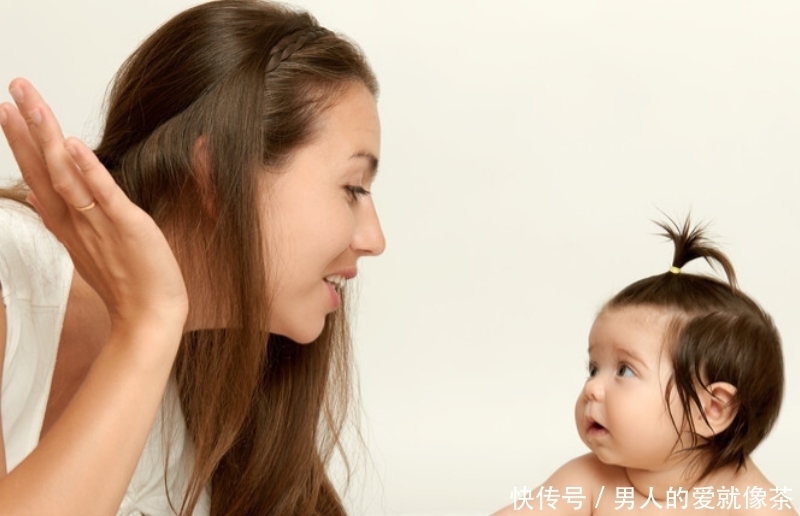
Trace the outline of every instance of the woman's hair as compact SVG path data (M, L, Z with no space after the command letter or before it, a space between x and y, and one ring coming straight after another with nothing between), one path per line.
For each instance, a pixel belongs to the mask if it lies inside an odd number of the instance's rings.
M727 465L735 464L737 470L743 466L747 457L770 431L778 415L783 393L784 376L780 337L771 319L756 302L738 289L734 269L729 259L707 240L703 227L693 227L687 217L682 227L674 222L658 224L675 245L672 267L665 273L640 280L624 288L605 305L604 309L641 306L663 309L674 314L666 342L671 352L673 372L666 389L666 400L668 408L673 387L677 393L692 434L692 444L683 451L700 451L704 463L701 478ZM691 415L693 405L702 415L707 425L708 421L702 410L698 389L707 389L713 382L727 382L736 388L734 419L726 429L705 440L699 439ZM727 278L727 283L705 275L688 274L679 270L696 258L705 259L709 264L721 266ZM670 410L676 432L680 433L680 428Z
M352 84L362 84L377 96L377 82L361 51L353 43L323 28L309 14L260 0L220 0L199 5L180 13L152 34L122 66L110 91L105 129L96 153L126 194L174 236L173 247L185 276L212 278L215 291L203 293L233 322L231 329L198 331L185 335L175 365L181 405L197 456L180 512L190 514L204 488L211 482L212 515L277 515L344 514L343 506L326 473L327 461L340 446L340 437L351 393L348 326L344 308L328 316L322 334L307 347L268 333L270 302L268 295L269 235L264 235L260 221L259 176L279 171L298 148L314 139L318 119Z

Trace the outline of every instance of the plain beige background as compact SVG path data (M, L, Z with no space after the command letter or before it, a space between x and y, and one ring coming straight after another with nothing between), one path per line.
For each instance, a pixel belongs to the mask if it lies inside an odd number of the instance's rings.
M364 262L360 276L356 341L369 457L361 456L348 502L355 514L484 514L510 502L511 490L540 483L562 462L585 451L573 427L572 408L585 376L586 337L594 314L606 298L631 281L668 269L672 249L655 235L650 219L688 213L707 221L739 271L741 285L772 313L784 337L787 383L783 412L773 433L756 452L755 460L773 482L790 488L800 501L800 265L800 205L800 4L794 1L544 1L301 0L325 25L348 34L364 48L379 75L384 142L381 169L373 191L389 243L384 257ZM194 3L178 0L91 0L20 2L2 1L0 21L0 84L20 74L29 77L50 101L68 133L96 142L105 88L117 67L144 37L174 13ZM16 172L7 147L0 146L0 177L13 177Z

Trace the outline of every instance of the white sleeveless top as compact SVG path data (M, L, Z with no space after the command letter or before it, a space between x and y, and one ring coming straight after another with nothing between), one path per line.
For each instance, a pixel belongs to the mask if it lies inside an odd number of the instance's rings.
M44 226L33 211L13 201L0 198L0 284L6 312L6 343L1 392L2 426L8 472L14 469L38 444L50 390L59 342L74 268L67 251ZM162 404L133 477L118 512L118 516L169 516L174 514L167 496L168 491L176 511L180 508L193 459L193 448L186 438L186 430L174 380L169 380ZM211 510L207 489L195 509L194 516L207 516Z

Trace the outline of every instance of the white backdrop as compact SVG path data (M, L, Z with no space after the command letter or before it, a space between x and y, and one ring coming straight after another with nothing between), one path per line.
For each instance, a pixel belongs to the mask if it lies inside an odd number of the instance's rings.
M574 1L570 2L417 0L297 0L327 26L351 36L366 50L382 85L383 160L374 193L388 242L385 256L362 264L356 336L368 456L347 498L354 514L485 514L510 502L511 490L540 483L562 462L585 451L573 426L573 404L585 377L586 337L595 312L610 295L633 280L668 269L672 249L658 237L650 220L665 213L707 220L737 268L742 286L772 313L783 335L787 377L786 399L776 428L754 455L758 465L774 483L791 488L800 501L800 320L800 240L798 236L800 176L800 4L792 0ZM2 0L0 84L20 75L30 78L50 101L68 133L96 142L105 88L117 67L144 37L173 14L194 3L186 0L89 0L21 2ZM0 146L2 178L16 174L8 148Z

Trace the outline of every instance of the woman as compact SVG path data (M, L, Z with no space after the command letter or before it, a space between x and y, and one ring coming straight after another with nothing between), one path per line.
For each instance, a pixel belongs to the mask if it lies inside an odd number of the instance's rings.
M0 316L0 356L8 355L2 372L4 441L0 447L0 506L2 514L343 514L343 507L327 476L325 466L338 441L348 394L348 328L343 302L346 281L355 276L358 257L381 254L385 242L369 192L377 168L380 140L374 76L356 46L322 28L308 15L256 0L223 0L197 6L176 16L145 41L120 70L110 97L104 135L94 154L77 140L64 140L55 118L31 85L18 79L9 88L16 105L0 105L0 122L30 190L27 200L69 254L37 225L39 221L20 203L27 195L19 190L5 191L0 211L9 230L0 244L0 276L5 301ZM23 287L45 285L51 339L40 331L39 306ZM43 360L21 360L33 347ZM22 377L41 380L18 386Z

